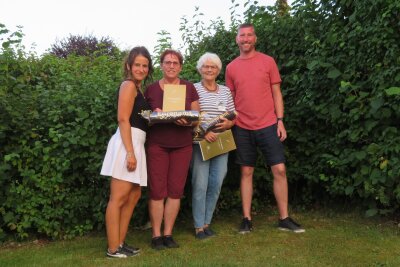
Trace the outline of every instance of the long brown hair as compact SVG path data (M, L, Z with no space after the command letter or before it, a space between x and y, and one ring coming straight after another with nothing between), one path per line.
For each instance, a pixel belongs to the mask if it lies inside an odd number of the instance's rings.
M144 84L147 84L147 82L152 80L152 75L154 71L153 65L150 53L148 51L144 46L138 46L131 49L131 50L126 58L125 58L123 66L123 75L125 80L128 79L133 80L132 77L131 69L136 57L140 55L148 59L149 64L148 67L149 68L148 73L144 81ZM135 83L136 85L136 81L134 81Z

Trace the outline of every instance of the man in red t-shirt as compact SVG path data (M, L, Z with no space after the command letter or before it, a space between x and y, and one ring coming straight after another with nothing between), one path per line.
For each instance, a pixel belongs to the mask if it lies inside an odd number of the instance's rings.
M251 205L253 190L253 173L257 158L257 146L261 150L267 163L270 167L274 178L274 193L280 215L278 229L300 233L306 231L288 216L288 189L285 163L284 148L282 143L287 137L286 131L283 121L284 110L283 99L280 87L281 80L278 68L273 58L265 54L255 51L255 44L257 40L253 24L242 24L239 28L236 39L240 52L240 56L233 60L226 68L226 85L231 89L238 115L235 126L233 130L237 147L236 154L236 163L241 165L241 191L243 218L239 231L241 233L247 233L252 230L251 213Z

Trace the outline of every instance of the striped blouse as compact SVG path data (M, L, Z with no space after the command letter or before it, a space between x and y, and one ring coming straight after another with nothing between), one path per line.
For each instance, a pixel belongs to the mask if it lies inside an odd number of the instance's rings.
M201 82L199 82L194 84L194 85L199 96L200 112L206 112L208 117L211 119L224 113L227 111L234 111L235 109L233 100L230 89L223 85L218 85L218 88L216 92L210 92L203 86Z

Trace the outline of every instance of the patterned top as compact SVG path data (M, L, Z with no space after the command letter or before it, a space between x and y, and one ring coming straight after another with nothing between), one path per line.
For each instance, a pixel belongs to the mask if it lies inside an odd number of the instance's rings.
M223 85L217 85L218 89L214 92L210 92L203 86L201 82L194 84L194 85L199 96L200 112L206 112L210 118L214 118L228 111L234 111L235 109L233 100L230 89Z

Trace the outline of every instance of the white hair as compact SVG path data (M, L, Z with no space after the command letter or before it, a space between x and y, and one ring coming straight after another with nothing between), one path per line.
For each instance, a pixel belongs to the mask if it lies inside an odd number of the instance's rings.
M203 66L205 62L209 60L217 66L219 71L221 71L222 67L222 63L218 55L214 53L207 52L201 56L198 61L196 67L199 72L200 72L201 67Z

